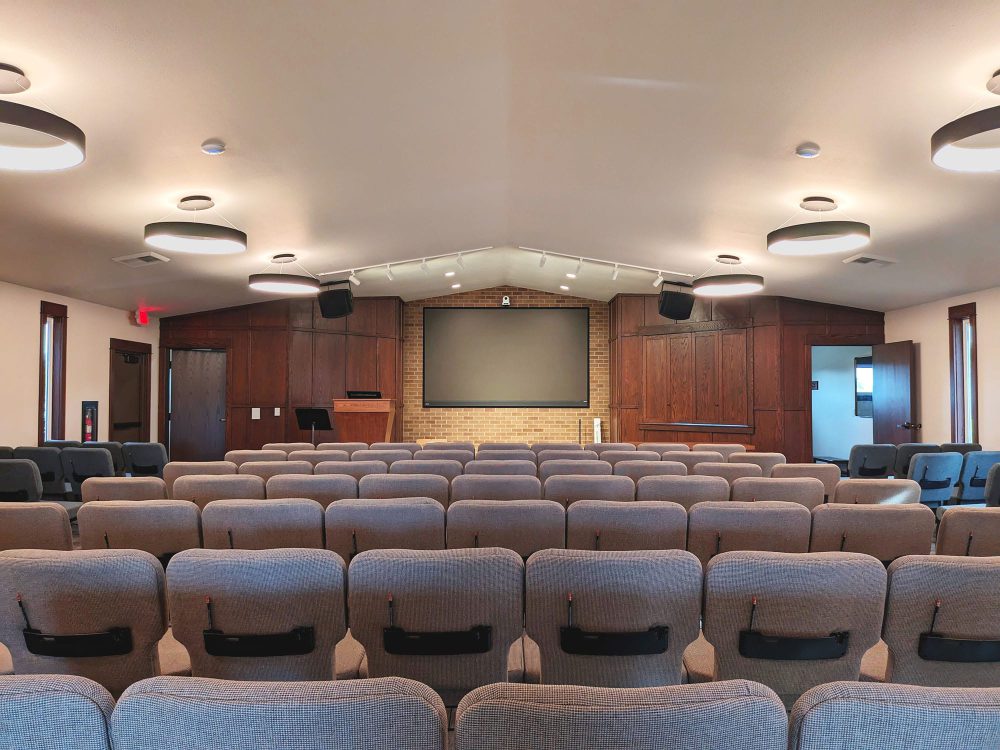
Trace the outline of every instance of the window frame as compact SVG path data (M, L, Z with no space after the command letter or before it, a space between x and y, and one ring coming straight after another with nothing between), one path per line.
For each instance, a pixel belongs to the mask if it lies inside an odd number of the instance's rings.
M948 307L950 378L951 427L952 443L970 442L974 443L978 441L978 392L976 302ZM968 337L965 333L968 325ZM965 354L968 347L968 358Z
M67 306L42 300L40 304L39 377L38 410L38 441L39 445L48 440L65 439L66 399ZM46 417L47 354L45 329L50 319L52 320L52 377L51 402L49 410L50 434L45 435Z
M858 385L857 370L863 366L873 370L873 359L871 355L854 358L854 370L855 416L860 418L873 419L872 407L873 405L873 392L859 392ZM869 413L863 415L861 406L862 402L869 404L867 410Z

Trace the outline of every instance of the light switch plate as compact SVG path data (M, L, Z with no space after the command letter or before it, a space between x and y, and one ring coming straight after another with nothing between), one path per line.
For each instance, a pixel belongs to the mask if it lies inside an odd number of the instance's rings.
M261 420L261 409L258 407L251 407L251 420Z
M280 407L275 407L273 413L275 417L280 417L281 415L281 411Z

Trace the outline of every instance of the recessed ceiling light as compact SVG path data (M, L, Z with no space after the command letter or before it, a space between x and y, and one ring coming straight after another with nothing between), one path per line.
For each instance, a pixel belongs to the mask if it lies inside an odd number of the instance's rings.
M711 297L727 297L742 296L758 292L764 289L763 277L753 274L731 273L732 267L741 264L742 260L738 256L730 255L718 255L715 261L731 268L729 273L709 275L695 279L692 284L692 291L696 296Z
M966 115L946 124L934 133L931 140L932 162L943 169L964 172L989 172L1000 171L1000 146L996 146L996 138L1000 129L1000 105ZM1000 95L1000 69L993 74L987 85L988 91Z
M454 271L448 271L446 272L445 272L444 276L449 278L455 276L456 272Z
M566 285L560 285L559 288L564 291L569 291L570 287Z
M808 159L819 157L821 149L819 145L810 141L799 144L795 149L795 153L798 157Z
M144 239L147 244L160 249L173 252L195 254L232 254L244 252L247 246L247 234L233 227L194 221L162 221L146 225L144 232ZM210 197L201 195L183 197L177 207L186 211L198 211L213 207L214 203Z
M565 274L566 278L572 279L576 279L577 278L577 274L572 272L568 272Z
M284 273L284 265L297 262L296 255L289 253L282 253L272 257L270 262L279 266L279 273L261 273L249 275L249 287L254 290L272 293L304 295L317 293L320 288L320 281L311 275Z
M452 290L453 289L457 289L461 288L461 284L459 283L455 283L451 285Z

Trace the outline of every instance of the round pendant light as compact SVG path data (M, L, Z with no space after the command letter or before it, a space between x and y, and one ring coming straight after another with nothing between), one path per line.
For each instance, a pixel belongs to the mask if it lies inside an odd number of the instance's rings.
M863 222L851 221L818 221L791 225L778 228L767 235L767 248L773 254L789 256L818 256L851 251L869 245L871 240L871 227ZM837 203L831 198L823 196L808 196L799 203L800 207L806 210L816 212L826 212L837 209Z
M282 253L272 257L270 262L278 266L278 273L267 272L249 275L249 287L254 290L278 294L305 295L318 293L320 286L320 281L308 273L298 274L284 272L285 265L298 262L296 256L290 253Z
M234 227L194 221L161 221L145 225L144 238L146 244L170 252L193 254L212 254L216 255L242 253L247 249L247 234ZM205 210L213 207L214 203L210 197L198 195L184 197L178 204L178 208L187 211Z
M934 164L946 170L964 172L989 172L1000 171L1000 105L963 116L943 126L931 136L931 157ZM994 94L1000 94L1000 69L987 82L987 89Z
M762 276L753 274L732 272L733 267L742 264L741 258L734 255L718 255L715 261L729 267L729 272L725 273L701 276L692 282L692 291L694 295L704 297L730 297L743 296L759 292L764 289L764 280Z
M23 171L57 171L77 166L85 160L85 133L71 122L46 111L0 99L0 169ZM30 82L21 69L0 62L0 94L17 94L30 87Z

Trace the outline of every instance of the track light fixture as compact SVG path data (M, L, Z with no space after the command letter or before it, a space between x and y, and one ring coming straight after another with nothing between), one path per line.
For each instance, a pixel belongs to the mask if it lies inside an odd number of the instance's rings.
M354 270L351 270L350 274L348 278L349 282L356 286L361 286L361 281L356 275Z
M391 267L388 263L385 267L385 271L386 279L390 282L394 280L394 276L392 272Z
M653 288L659 288L664 282L664 280L662 272L657 272L657 276L653 283Z
M542 251L539 261L539 268L540 268L544 267L547 261L547 253L543 252Z
M617 281L620 272L619 265L616 263L614 266L611 277L612 281Z

